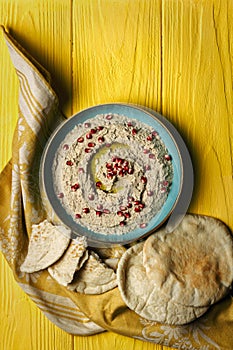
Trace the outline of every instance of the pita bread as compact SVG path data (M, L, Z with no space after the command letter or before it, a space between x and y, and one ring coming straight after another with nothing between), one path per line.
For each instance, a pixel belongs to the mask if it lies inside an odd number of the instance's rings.
M104 259L103 261L107 266L111 268L115 271L117 270L117 267L119 262L119 258L111 258L107 259Z
M166 296L157 287L148 277L144 266L143 265L143 248L144 242L141 242L127 250L119 262L117 273L118 286L122 297L127 306L143 318L150 320L173 325L181 325L192 321L204 314L209 309L206 307L202 307L198 308L185 306L174 303Z
M126 250L127 249L123 246L119 245L116 245L114 246L102 248L95 248L94 250L101 258L102 259L111 259L120 258Z
M91 251L89 254L88 260L86 261L80 270L76 272L75 277L72 283L68 285L68 289L81 293L86 294L101 294L116 287L117 285L116 275L114 271L103 263L101 261L97 254Z
M195 215L186 215L181 223L173 232L168 234L163 229L154 234L147 239L144 245L143 252L143 264L145 267L148 278L153 281L160 290L164 294L174 302L190 306L207 306L212 304L224 297L228 292L233 280L233 242L232 237L226 226L218 220L210 217Z
M88 258L88 251L86 250L87 244L85 237L78 237L70 242L69 246L61 258L54 264L48 268L48 271L53 278L60 284L66 286L72 282L75 272L81 268L84 263Z
M117 245L113 246L104 248L95 248L95 251L98 255L108 267L112 268L115 272L117 269L117 267L120 259L123 254L126 250L127 249L123 246L119 245Z
M70 241L71 231L63 226L54 226L46 220L37 225L32 225L32 233L30 237L27 256L20 268L21 271L31 273L41 270L45 269L51 265L55 262L61 257L68 246Z

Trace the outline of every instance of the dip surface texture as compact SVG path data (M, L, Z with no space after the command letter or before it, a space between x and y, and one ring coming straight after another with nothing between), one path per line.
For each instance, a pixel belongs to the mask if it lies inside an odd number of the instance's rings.
M55 191L67 213L79 224L95 232L109 235L114 234L122 235L139 227L145 228L148 222L159 212L166 200L172 181L173 174L172 159L158 133L151 127L137 120L116 114L102 114L76 125L74 129L67 135L56 153L53 165L53 171Z

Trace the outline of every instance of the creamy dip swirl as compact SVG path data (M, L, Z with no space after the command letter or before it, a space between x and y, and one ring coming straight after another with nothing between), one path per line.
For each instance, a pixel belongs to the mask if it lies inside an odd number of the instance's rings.
M131 231L139 227L145 228L147 224L161 209L166 200L172 181L173 174L172 159L158 133L151 127L139 121L117 114L102 114L76 125L74 129L67 135L57 151L53 165L53 173L56 192L63 206L69 215L79 224L95 232L105 234L116 234L120 235Z

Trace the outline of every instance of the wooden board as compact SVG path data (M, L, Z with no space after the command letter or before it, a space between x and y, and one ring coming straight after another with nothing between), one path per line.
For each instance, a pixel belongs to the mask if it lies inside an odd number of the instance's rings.
M195 173L195 188L189 212L211 215L220 218L233 230L233 178L232 152L233 146L233 94L232 90L233 18L233 5L232 1L156 0L0 0L0 23L6 26L23 47L51 73L54 88L59 97L62 110L68 116L91 105L109 102L124 102L135 103L150 107L164 114L178 129L186 142L192 156ZM0 350L50 349L115 350L121 349L146 350L168 350L169 347L147 343L118 335L110 332L90 337L75 337L64 332L48 321L14 281L12 274L2 255L0 255L0 327L1 331ZM2 169L10 157L12 137L17 118L18 83L2 34L0 40L0 145L1 149L0 168Z

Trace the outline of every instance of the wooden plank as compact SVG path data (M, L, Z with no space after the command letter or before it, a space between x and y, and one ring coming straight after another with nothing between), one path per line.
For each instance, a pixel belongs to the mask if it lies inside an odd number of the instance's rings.
M232 116L233 97L232 90L232 24L233 14L231 1L221 2L213 0L209 1L163 1L162 12L163 31L162 36L163 55L162 68L163 72L162 79L162 111L175 125L184 137L190 151L194 165L195 179L195 186L190 211L197 213L211 215L221 219L233 229L232 205L233 201L232 162L233 123Z
M54 85L60 99L63 111L69 115L71 110L69 106L71 97L70 62L71 51L70 34L70 2L41 0L35 1L24 1L16 0L6 1L0 0L0 23L5 25L22 46L36 59L50 71L55 84ZM0 302L0 325L1 331L0 350L41 349L45 350L56 349L73 349L73 337L53 325L39 310L15 282L10 269L1 254L0 267L1 285ZM1 170L11 156L11 146L13 131L15 127L17 116L18 82L2 34L0 40L0 99L0 124Z
M110 102L126 102L139 104L160 110L161 102L161 38L160 1L153 0L149 1L141 0L112 1L106 0L95 1L87 0L74 0L73 5L73 106L73 112L92 105Z
M11 155L12 151L12 141L13 133L16 123L18 111L18 81L14 69L10 60L8 50L5 44L5 40L3 39L3 35L0 35L0 53L1 51L0 60L1 64L0 77L0 114L0 141L1 149L0 168L2 169Z
M51 73L52 85L57 93L63 110L68 114L70 113L69 107L71 100L71 78L70 80L71 56L70 26L71 10L71 0L66 1L58 0L59 1L49 0L35 1L31 0L27 1L13 0L6 1L1 0L0 5L1 19L1 23L10 28L10 30L15 39L42 65Z

